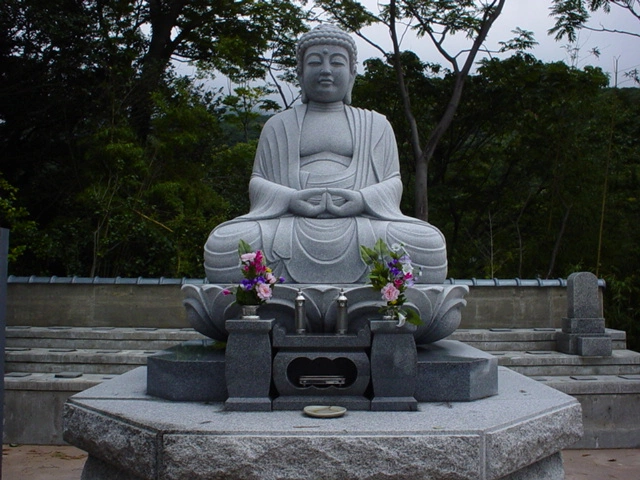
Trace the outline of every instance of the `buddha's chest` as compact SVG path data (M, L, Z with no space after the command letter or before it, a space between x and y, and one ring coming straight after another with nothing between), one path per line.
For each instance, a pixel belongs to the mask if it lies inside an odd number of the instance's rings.
M342 156L349 157L353 156L353 143L352 136L347 119L344 112L334 112L317 115L310 112L305 117L301 131L300 152L301 157L311 156L325 152Z

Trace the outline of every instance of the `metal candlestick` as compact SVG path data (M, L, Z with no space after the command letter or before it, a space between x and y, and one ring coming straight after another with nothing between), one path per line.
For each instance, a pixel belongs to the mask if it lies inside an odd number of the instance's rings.
M295 328L297 334L306 334L306 317L305 302L305 298L301 290L298 290L298 294L295 300Z
M337 309L336 332L337 334L342 335L346 334L348 329L347 312L347 298L344 293L345 292L341 288L339 296L337 299Z

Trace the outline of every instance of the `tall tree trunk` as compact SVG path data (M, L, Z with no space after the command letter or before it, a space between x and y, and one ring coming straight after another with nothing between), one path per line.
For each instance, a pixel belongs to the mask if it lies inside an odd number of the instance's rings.
M425 30L439 52L452 66L455 76L454 88L444 113L436 126L429 136L424 148L419 148L421 141L417 127L411 129L412 143L416 172L415 189L415 210L414 215L421 220L428 221L428 176L429 164L441 139L451 125L462 96L465 81L474 63L478 52L485 40L493 24L501 13L506 0L494 0L486 9L477 35L461 69L458 64L457 57L450 54L437 39L420 16L419 12L409 8L413 15L425 26ZM406 115L410 125L415 122L408 100L408 90L401 85L400 92L402 96ZM392 36L397 35L395 31L395 0L390 5L391 28ZM396 72L402 72L401 64L396 67ZM396 47L397 40L394 40L394 52ZM399 63L399 57L396 53L396 58ZM413 147L416 142L418 147Z
M185 0L172 0L165 2L161 0L149 0L149 8L151 28L151 38L148 50L142 60L140 76L137 83L131 108L131 121L138 136L142 140L146 140L150 131L151 119L153 112L152 94L161 84L162 78L178 43L178 40L171 41L171 34L179 16L185 5ZM180 36L184 36L184 31Z

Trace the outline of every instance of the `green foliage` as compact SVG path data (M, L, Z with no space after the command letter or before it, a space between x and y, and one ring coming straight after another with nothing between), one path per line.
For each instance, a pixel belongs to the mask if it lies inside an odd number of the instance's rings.
M202 275L202 247L210 230L218 223L226 219L227 202L203 181L209 173L211 153L216 151L221 140L221 131L216 113L216 103L183 79L178 79L166 95L156 95L156 113L153 125L153 136L145 143L140 142L133 129L124 122L101 126L76 144L76 161L57 166L57 171L52 172L59 183L56 191L44 191L58 199L48 207L52 214L49 221L40 223L39 238L48 239L48 244L36 243L30 253L11 266L13 273L36 274L122 276L186 276L197 277Z
M604 292L605 312L607 327L622 330L626 332L628 348L636 351L640 351L640 278L636 271L622 278L613 273L605 276L607 286Z
M266 87L260 87L242 86L234 89L234 94L225 96L222 101L224 108L223 118L228 127L232 127L243 134L239 140L246 143L259 136L262 126L261 120L265 113L276 111L280 109L279 105L267 97L275 91Z
M553 0L553 4L551 10L551 16L556 18L556 24L549 30L549 34L555 34L556 40L561 40L565 35L570 42L575 42L577 38L577 31L584 27L590 18L590 13L601 10L609 14L612 4L617 5L629 10L631 14L637 18L639 14L634 11L633 4L634 0L624 0L620 2L613 0Z
M28 248L28 244L34 241L36 237L37 227L36 223L29 219L29 214L26 208L17 205L17 198L18 190L6 181L0 171L0 227L9 229L11 237L8 258L9 262L15 262Z
M640 287L636 273L640 268L640 205L637 193L640 189L640 92L636 89L608 89L606 77L601 70L591 67L579 70L560 63L543 63L530 56L521 54L504 60L494 59L482 63L478 74L468 78L465 93L451 127L436 151L430 167L429 184L431 200L430 221L442 230L447 240L450 276L455 278L486 277L506 278L565 277L577 269L592 271L607 279L606 316L612 325L626 325L625 330L634 321L624 296ZM393 124L398 142L405 191L402 206L409 211L412 204L411 155L399 98L391 86L394 79L391 68L380 60L369 60L365 74L357 79L354 104L384 112ZM405 63L416 67L407 69L407 78L421 94L410 97L422 125L432 125L443 108L442 95L449 87L450 75L438 76L405 53ZM612 296L610 278L623 279L623 294Z
M250 207L248 189L255 154L257 146L257 140L253 140L247 143L238 143L230 147L217 151L212 157L205 181L210 188L224 197L227 203L227 207L224 214L228 218L233 218L248 213Z

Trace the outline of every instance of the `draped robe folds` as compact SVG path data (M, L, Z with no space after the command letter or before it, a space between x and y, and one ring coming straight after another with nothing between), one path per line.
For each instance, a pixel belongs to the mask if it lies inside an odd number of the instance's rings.
M386 118L376 112L344 106L352 137L353 157L347 170L313 175L301 168L300 139L306 104L273 116L264 126L258 146L249 188L251 207L249 213L220 225L213 230L205 246L205 268L208 280L215 283L237 281L241 275L238 266L237 246L240 239L247 241L254 249L261 249L275 274L297 283L332 284L366 282L368 268L360 258L359 245L373 246L379 237L389 243L403 243L415 265L422 268L423 274L417 281L421 283L442 283L446 276L446 250L443 235L430 224L402 214L399 208L402 192L397 147L392 129ZM336 218L310 218L295 216L289 210L289 201L293 191L319 187L350 189L361 192L365 205L365 212L359 216Z

